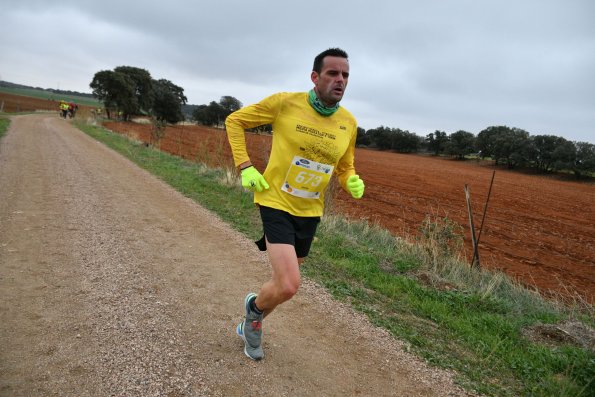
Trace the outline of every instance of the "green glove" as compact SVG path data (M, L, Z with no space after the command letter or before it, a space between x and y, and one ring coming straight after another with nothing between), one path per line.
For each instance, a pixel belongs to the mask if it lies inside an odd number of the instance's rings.
M351 194L353 198L358 199L359 199L363 196L365 187L363 180L360 179L358 175L353 175L349 177L347 181L346 186L348 190Z
M266 189L270 189L268 184L260 172L253 166L249 166L241 171L242 186L247 189L253 192L261 192Z

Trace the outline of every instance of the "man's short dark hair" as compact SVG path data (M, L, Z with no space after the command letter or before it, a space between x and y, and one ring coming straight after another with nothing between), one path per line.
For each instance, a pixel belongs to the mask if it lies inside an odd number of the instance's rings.
M348 54L343 50L339 48L329 48L321 53L315 57L313 67L313 71L317 73L321 73L324 58L328 56L342 57L343 58L348 59Z

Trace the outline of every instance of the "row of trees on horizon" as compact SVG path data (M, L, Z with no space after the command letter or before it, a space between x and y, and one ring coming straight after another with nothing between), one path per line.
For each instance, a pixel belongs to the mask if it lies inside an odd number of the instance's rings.
M496 165L506 165L509 169L520 168L534 168L540 172L549 173L564 170L571 170L578 179L585 175L595 173L595 145L587 142L570 141L562 137L551 135L533 135L522 129L503 126L490 126L479 132L477 136L470 132L462 130L457 131L451 134L439 130L422 137L408 131L385 127L381 127L369 130L358 130L357 145L405 153L429 152L435 155L448 155L462 160L470 154L484 159L488 158L493 160Z
M503 126L490 126L475 135L469 131L460 130L450 134L438 130L423 137L409 131L381 126L370 130L358 128L357 141L358 146L405 153L429 152L435 155L448 155L461 160L472 153L482 158L491 158L497 165L502 164L510 168L530 167L546 173L562 170L571 170L578 177L595 172L595 145L587 142L574 142L558 136L550 135L533 135L522 129ZM222 127L226 117L243 106L241 102L232 96L222 96L218 102L212 101L207 105L188 105L182 88L165 79L154 80L148 71L140 68L128 66L120 66L111 71L101 71L96 73L90 85L93 91L93 95L103 102L107 110L114 109L127 120L133 115L146 114L158 121L174 124L189 118L200 125ZM271 126L263 126L260 130L271 132Z

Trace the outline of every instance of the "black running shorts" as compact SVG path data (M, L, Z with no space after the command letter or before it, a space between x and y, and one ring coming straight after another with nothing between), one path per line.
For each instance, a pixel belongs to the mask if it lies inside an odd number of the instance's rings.
M256 243L261 251L266 251L265 235L269 243L273 244L277 243L294 245L298 258L305 258L308 254L318 225L320 221L320 217L300 217L292 215L284 211L268 207L260 206L261 219L263 224L264 236Z

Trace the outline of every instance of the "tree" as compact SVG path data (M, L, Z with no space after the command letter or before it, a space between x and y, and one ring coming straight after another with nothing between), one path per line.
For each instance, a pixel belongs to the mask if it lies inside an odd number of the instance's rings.
M137 114L143 112L147 113L152 106L153 96L153 81L148 71L139 68L127 66L120 66L111 71L101 71L96 73L90 85L93 90L93 95L103 102L107 109L115 107L124 113L125 119L128 119L130 115Z
M105 70L96 73L90 85L94 96L103 102L109 116L109 109L115 107L121 109L127 108L130 109L134 107L134 85L132 80L126 75L113 71Z
M496 151L497 141L499 136L505 134L509 128L505 126L490 126L480 132L477 137L476 142L476 147L480 153L480 157L484 158L489 157L493 157ZM498 163L498 159L494 158L497 166Z
M577 149L575 145L570 141L569 141L564 138L560 137L558 144L553 153L554 162L553 169L556 171L564 169L572 169L575 162Z
M374 129L368 130L367 134L369 134L372 145L381 150L387 150L392 148L391 130L387 127L381 126Z
M377 128L366 131L366 136L369 137L371 145L376 147L381 150L393 150L404 153L417 152L421 144L422 138L413 133L406 131L381 126Z
M221 110L219 115L218 124L223 123L229 114L233 113L234 111L238 110L242 107L242 103L234 97L228 96L224 96L220 98L219 105Z
M132 114L147 113L152 106L153 96L153 80L150 74L147 70L136 67L128 66L119 66L114 69L115 73L120 73L127 76L132 81L133 87L133 95L136 108L130 109L128 113L125 109L124 113Z
M391 149L401 153L413 153L417 152L421 143L421 138L414 134L408 131L404 131L399 129L391 129L391 141L392 139Z
M576 177L579 178L586 173L595 173L595 145L585 142L575 142L576 151L576 155L574 163L572 169Z
M158 121L172 123L172 124L184 120L184 116L182 112L182 105L186 104L187 99L182 88L165 79L153 80L153 101L151 113Z
M558 142L558 137L551 135L537 135L532 137L531 138L532 144L531 159L534 163L536 168L544 172L548 172L552 170L554 162L554 156L553 154Z
M481 153L481 157L493 157L497 166L502 160L510 168L514 168L527 162L530 154L531 146L528 132L518 128L512 128L505 126L496 126L486 128L478 134L477 141L477 146Z
M475 150L475 136L471 133L463 130L459 130L449 136L448 142L445 146L445 152L450 155L462 160L464 156L473 153Z
M427 135L425 139L425 142L427 149L436 155L438 155L444 151L448 141L448 137L446 133L442 131L436 130L435 132Z
M218 103L213 101L208 105L199 105L197 109L193 113L193 118L197 123L202 124L208 126L217 126L225 119L227 111Z
M572 169L576 158L577 146L573 143L561 137L550 135L538 135L531 138L532 146L531 158L537 168L544 172L549 172L565 168Z
M527 131L517 128L511 128L504 134L499 136L496 148L496 156L501 159L505 160L508 168L514 168L518 166L521 166L528 162L530 147L529 133Z
M91 83L90 84L90 88L92 88L92 93L95 97L101 101L103 101L106 107L114 106L115 102L115 98L113 96L113 92L112 85L114 85L115 75L114 77L115 72L107 70L103 70L105 71L100 71L95 74Z
M370 145L372 141L370 136L371 135L366 132L366 130L360 127L357 127L357 130L356 145L361 146L368 146Z
M237 99L231 96L224 96L220 99L219 103L223 109L228 112L227 116L228 115L242 108L243 104Z
M207 125L211 125L206 121L208 120L207 111L208 110L206 110L208 106L203 104L204 105L199 105L193 110L192 115L192 120L196 121L197 124Z
M241 102L232 96L224 96L220 98L219 103L212 101L207 105L200 105L192 112L192 119L196 121L197 123L209 126L219 126L224 122L228 115L235 111L240 109L243 106Z

